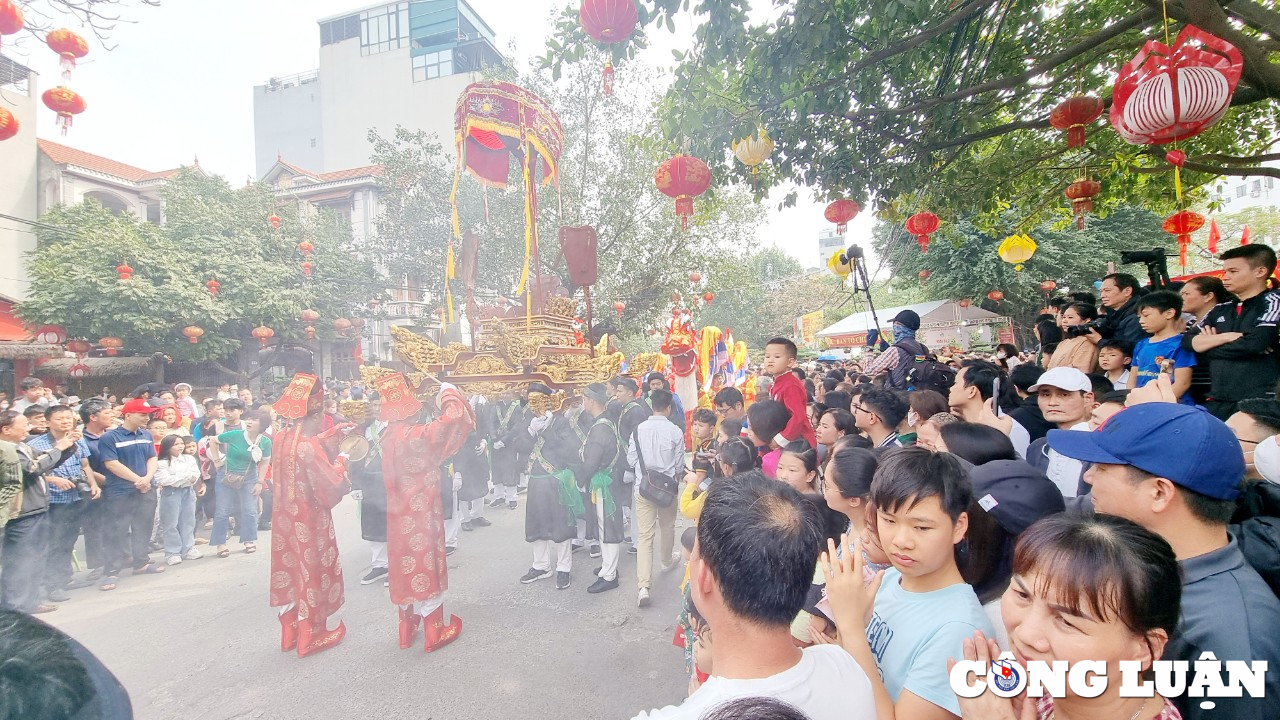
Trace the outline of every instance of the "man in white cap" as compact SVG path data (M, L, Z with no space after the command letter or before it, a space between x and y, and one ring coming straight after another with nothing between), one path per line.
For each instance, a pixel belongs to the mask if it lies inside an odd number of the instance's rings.
M1046 421L1055 424L1059 430L1090 432L1088 421L1095 404L1092 382L1086 374L1073 367L1058 367L1046 371L1028 391L1038 398L1039 407ZM1085 468L1083 462L1062 455L1048 445L1046 439L1042 438L1030 444L1026 457L1028 463L1044 472L1063 493L1064 498L1072 498L1082 493Z

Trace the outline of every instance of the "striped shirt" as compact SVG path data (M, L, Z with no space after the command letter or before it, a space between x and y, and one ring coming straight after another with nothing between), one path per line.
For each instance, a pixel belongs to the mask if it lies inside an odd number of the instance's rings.
M88 480L84 475L81 461L88 458L90 451L86 441L82 439L76 442L73 455L45 475L70 480L77 483ZM69 504L81 500L79 489L59 490L49 484L48 490L50 504ZM55 441L50 432L30 439L27 443L38 454L52 450L55 445Z

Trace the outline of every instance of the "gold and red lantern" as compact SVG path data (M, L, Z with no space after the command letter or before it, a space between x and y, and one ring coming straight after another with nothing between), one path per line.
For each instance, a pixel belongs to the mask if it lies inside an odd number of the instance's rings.
M343 334L352 327L352 321L348 319L339 317L333 321L333 327L338 333Z
M710 305L715 297L714 293L710 292L706 292L702 297L705 304Z
M305 330L308 340L314 340L315 334L314 323L318 321L321 317L319 312L313 309L305 309L300 313L300 318L306 326Z
M0 141L7 140L15 136L19 132L20 124L17 118L6 108L0 106Z
M314 244L305 240L297 244L297 249L303 254L304 258L309 258L314 250ZM278 222L273 224L278 226Z
M963 298L959 300L958 299L957 304L962 308L967 308L971 306L971 300L967 298Z
M620 319L626 307L625 303L619 301L615 301L612 306L615 311L618 315Z
M1076 148L1085 146L1087 126L1098 120L1104 111L1104 101L1100 98L1088 95L1075 95L1063 101L1052 110L1050 116L1050 124L1056 129L1068 132L1068 148Z
M655 183L660 191L676 200L676 213L681 219L683 229L687 231L689 218L694 212L694 198L702 194L709 188L712 178L711 170L704 162L697 158L685 155L677 155L664 162L658 169L655 175Z
M1188 250L1191 243L1191 234L1202 227L1205 222L1204 216L1193 211L1183 210L1165 219L1162 227L1165 232L1177 236L1180 251L1179 260L1181 266L1186 267Z
M918 278L922 281L927 281L931 275L931 270L925 269L918 272Z
M199 326L192 325L184 328L183 327L182 334L187 337L191 344L196 344L205 331Z
M116 356L119 350L124 344L123 340L117 337L111 336L101 338L98 342L98 345L105 349L107 356Z
M702 275L698 272L690 273L689 278L690 283L697 284L702 281Z
M0 36L14 34L21 31L24 27L24 18L22 8L13 0L0 0Z
M91 369L88 365L81 362L77 362L70 367L67 372L69 377L76 380L82 380L88 377L91 373Z
M1057 289L1057 283L1052 280L1047 280L1042 282L1039 286L1042 292L1046 293L1050 293Z
M219 290L221 284L215 279L210 279L205 283L206 287L211 295L217 297Z
M672 292L669 297L671 303L675 304L679 304L682 300L682 295L678 292Z
M267 346L269 341L275 334L273 329L264 325L253 328L250 334L260 341L261 348L265 349Z
M988 299L994 302L1001 302L1004 298L1003 292L996 290L988 292L987 297Z
M132 267L127 264L127 262L123 262L115 268L116 271L120 280L125 281L130 280L134 271Z
M302 270L304 277L308 278L312 277L314 265L311 261L304 261L301 265Z
M927 253L931 234L938 230L940 223L938 216L928 211L922 211L911 216L906 222L905 229L916 237L919 246L923 253Z
M43 325L35 332L35 340L40 343L52 345L60 345L66 342L67 338L66 334L62 327L55 325Z
M623 43L629 40L638 25L639 19L638 11L634 0L583 0L580 7L580 24L586 34L598 42L608 45ZM612 95L614 86L614 70L611 59L606 64L603 74L602 88L604 95Z
M842 198L830 203L824 210L824 217L830 222L836 224L836 233L843 236L846 232L848 223L856 217L861 209L857 202L846 198Z
M59 54L63 80L69 80L71 71L76 67L76 61L89 53L89 46L85 38L68 28L59 28L49 32L46 37L46 43L50 49Z
M66 343L65 349L80 358L88 354L92 349L91 343L84 339L73 339Z
M66 135L73 123L74 116L83 112L87 109L87 104L83 97L76 92L64 86L58 86L45 91L42 96L42 100L47 107L57 113L57 125L62 129L62 134Z
M362 330L366 325L366 319L359 317L351 319L352 327L358 331Z
M1076 218L1078 230L1084 228L1084 215L1094 210L1093 198L1100 194L1102 188L1099 182L1084 178L1080 178L1066 188L1065 194L1072 202L1073 213Z
M1121 68L1114 89L1110 117L1111 124L1125 141L1137 145L1151 145L1175 142L1199 134L1219 121L1229 108L1232 96L1243 69L1243 57L1235 45L1191 25L1186 25L1172 47L1154 40L1148 41L1137 55Z
M273 230L279 230L281 223L281 218L277 215L273 213L268 217L268 221L271 226Z

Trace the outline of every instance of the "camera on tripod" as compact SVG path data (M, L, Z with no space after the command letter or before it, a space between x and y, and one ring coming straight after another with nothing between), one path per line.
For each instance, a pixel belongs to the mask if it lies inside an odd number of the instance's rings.
M1145 263L1152 290L1170 287L1171 280L1169 275L1165 251L1158 247L1150 250L1122 251L1120 256L1121 264L1134 264Z

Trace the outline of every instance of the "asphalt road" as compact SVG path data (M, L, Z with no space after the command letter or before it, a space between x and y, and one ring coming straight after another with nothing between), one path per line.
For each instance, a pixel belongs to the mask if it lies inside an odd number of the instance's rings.
M460 534L460 549L450 557L448 608L465 620L461 639L434 654L398 648L396 613L381 582L364 587L358 583L368 566L368 546L360 537L355 501L347 499L334 510L348 596L341 615L349 630L340 646L304 659L278 650L279 626L267 600L270 535L260 536L258 554L187 561L158 576L132 577L126 572L116 590L105 594L94 587L77 590L56 612L40 616L83 642L120 678L130 693L139 720L265 718L271 720L338 718L509 718L559 720L570 718L630 718L636 711L679 702L687 690L681 651L671 645L679 604L680 571L655 575L652 605L636 608L635 557L623 553L620 589L596 596L585 593L598 562L582 551L574 555L573 585L557 591L551 578L525 587L517 581L531 562L528 546L523 540L523 495L519 510L487 510L494 526Z

